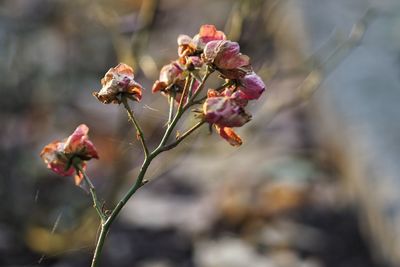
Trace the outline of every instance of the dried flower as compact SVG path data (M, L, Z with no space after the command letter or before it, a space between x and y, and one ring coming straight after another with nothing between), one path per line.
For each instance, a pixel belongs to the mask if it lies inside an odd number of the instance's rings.
M164 91L166 90L174 84L180 81L185 79L183 75L183 69L179 62L173 61L175 62L173 62L162 67L161 72L160 70L159 80L157 80L154 84L152 88L152 92L154 93L160 91Z
M89 160L93 158L98 158L98 154L94 145L88 138L88 134L89 128L85 124L81 124L76 129L69 137L61 141L57 140L45 146L41 152L40 155L49 169L62 176L69 176L74 175L75 169L72 163L78 161L82 168L86 167L85 161ZM83 178L80 173L75 175L75 183L79 186Z
M242 77L251 70L250 61L249 57L240 53L240 48L238 43L225 40L220 40L218 41L211 41L207 43L205 47L203 56L205 62L211 64L223 74L226 78L233 79L237 79Z
M228 97L209 97L204 101L203 108L204 120L212 124L215 124L222 127L239 127L250 121L251 115L247 114L242 107L236 104L234 100Z
M140 101L142 96L142 86L134 80L134 74L133 69L129 66L123 63L119 63L116 67L110 68L101 81L102 86L103 86L99 92L94 92L93 95L100 101L105 104L114 103L120 103L121 101L120 97L123 95L135 101Z
M153 93L160 91L164 94L173 96L177 102L179 102L183 91L185 86L187 73L184 73L182 65L177 61L171 63L162 67L159 78L153 85L152 90ZM199 81L194 81L192 91L193 93L197 91L199 85ZM195 58L194 56L189 58Z
M88 160L92 158L98 158L98 154L94 145L88 138L89 128L84 124L80 124L76 129L66 140L64 146L64 153L76 156L83 160Z

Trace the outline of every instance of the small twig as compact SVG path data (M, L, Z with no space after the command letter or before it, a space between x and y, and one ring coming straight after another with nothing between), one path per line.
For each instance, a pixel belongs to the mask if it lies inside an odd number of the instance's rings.
M191 74L189 74L186 78L184 88L181 94L181 97L178 106L177 110L177 114L181 112L184 105L183 103L186 95L189 90L189 88L192 83L193 78Z
M202 90L204 86L206 81L211 74L212 74L213 70L208 66L207 65L206 72L199 85L197 90L189 100L188 98L188 101L184 107L183 106L183 110L187 110L190 106L192 106L194 101L198 95L199 95Z
M129 118L132 122L137 132L137 136L139 139L142 145L144 153L145 158L147 158L149 154L149 151L145 141L143 132L131 109L127 101L127 98L123 96L122 98L122 102L127 112Z
M161 150L164 151L170 150L171 149L175 147L187 137L197 129L205 123L205 121L200 121L194 125L188 130L183 134L177 138L174 142L168 145L163 146Z
M174 104L175 106L174 100L175 102L174 95L173 97L172 95L168 97L169 103L169 110L168 121L167 125L169 126L171 124L174 114Z
M189 99L191 99L193 92L193 90L195 79L191 79L191 82L190 83L188 92L186 100L186 105L189 101ZM190 75L192 75L191 72Z

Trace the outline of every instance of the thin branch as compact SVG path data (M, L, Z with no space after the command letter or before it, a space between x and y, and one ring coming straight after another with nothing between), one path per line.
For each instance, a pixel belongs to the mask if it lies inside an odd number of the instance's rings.
M180 100L178 106L177 114L181 112L184 105L183 103L186 95L189 90L189 88L192 83L193 78L191 74L189 74L186 78L184 88L182 92Z
M166 151L171 149L175 147L180 143L187 137L197 129L205 123L205 121L200 121L194 125L188 130L183 134L177 138L174 142L168 145L163 146L161 150L162 151Z
M104 223L102 223L101 230L95 251L91 267L96 267L98 264L100 255L104 244L105 238L112 224L124 206L138 189L142 187L145 183L144 177L150 164L155 157L164 151L168 150L176 146L205 122L202 121L196 124L171 144L166 146L165 145L170 135L181 117L190 105L188 106L197 95L204 85L206 80L212 72L207 66L207 71L200 84L197 92L196 92L185 106L183 104L185 96L187 93L192 80L194 79L192 75L189 75L186 81L178 107L177 111L171 122L168 126L163 137L158 146L155 150L149 153L143 137L143 133L132 112L125 98L122 98L122 102L137 130L140 139L145 153L145 157L135 183L118 203L112 211L110 215Z
M149 154L149 150L147 146L145 141L143 132L131 109L127 101L127 98L123 96L122 98L122 102L127 112L129 118L132 122L137 132L137 136L139 139L143 148L144 152L145 158L147 158Z
M93 206L96 210L98 214L101 219L102 223L106 221L107 217L106 216L103 212L101 207L102 207L98 199L95 188L93 184L80 164L74 164L74 166L83 176L86 183L88 184L90 193L92 197L93 202Z
M189 100L187 104L183 107L183 110L185 110L189 108L189 107L193 105L194 99L199 95L202 90L204 86L206 81L211 74L212 74L213 70L208 66L207 66L205 75L204 76L202 79L201 83L199 85L197 90Z
M227 87L228 87L233 84L231 81L225 83L219 87L215 89L215 91L220 92ZM197 100L193 99L192 104L193 105L197 104L201 104L206 98L207 100L207 96L205 96Z

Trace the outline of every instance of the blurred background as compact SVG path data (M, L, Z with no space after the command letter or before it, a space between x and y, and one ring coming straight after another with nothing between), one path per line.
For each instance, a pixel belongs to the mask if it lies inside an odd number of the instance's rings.
M116 105L102 105L91 94L100 88L100 79L109 68L121 61L134 66L137 80L145 87L143 102L133 107L153 148L162 134L167 116L167 101L162 95L152 95L150 89L162 66L177 58L176 38L180 34L196 35L201 24L214 24L241 45L241 51L251 57L254 68L269 88L264 96L250 105L254 120L238 131L245 141L241 148L233 148L216 135L210 135L205 127L174 150L164 154L152 164L147 177L151 181L132 198L111 230L105 245L101 266L135 267L359 267L400 266L400 123L400 68L400 6L397 0L214 0L194 1L172 0L75 0L0 0L0 156L0 266L89 266L98 228L98 218L91 206L91 197L73 183L73 179L60 177L47 170L39 157L42 147L53 140L66 137L82 122L91 128L90 137L98 148L101 159L90 161L88 171L106 208L111 208L134 181L142 160L140 145L123 109ZM191 124L189 117L181 128Z

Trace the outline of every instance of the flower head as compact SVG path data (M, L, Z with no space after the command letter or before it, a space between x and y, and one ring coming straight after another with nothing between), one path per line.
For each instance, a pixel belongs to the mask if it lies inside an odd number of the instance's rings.
M199 33L192 38L190 36L182 34L178 36L177 40L178 46L178 54L182 63L185 64L185 57L189 56L198 55L204 48L207 43L211 41L218 40L225 40L226 38L225 34L222 31L218 31L214 25L202 25L200 28Z
M206 44L203 55L205 62L211 64L221 72L221 74L230 79L237 79L244 76L245 74L251 70L250 61L249 57L240 53L240 48L238 43L226 40L220 40L218 41L211 41Z
M41 152L40 155L49 169L62 176L70 176L74 174L75 170L73 164L77 162L84 168L86 167L85 161L95 158L98 159L98 154L96 149L92 142L88 138L88 128L85 124L81 124L76 129L69 137L61 141L57 140L45 146ZM83 176L78 172L75 177L75 181L78 186L81 183Z
M100 101L105 104L114 103L120 103L121 101L119 97L123 95L135 101L140 101L142 96L142 86L134 80L134 76L133 69L129 66L123 63L119 63L116 67L110 68L101 81L102 87L99 92L94 92L93 95Z

